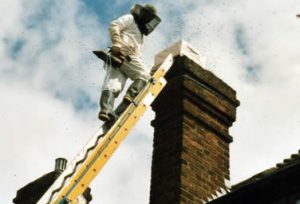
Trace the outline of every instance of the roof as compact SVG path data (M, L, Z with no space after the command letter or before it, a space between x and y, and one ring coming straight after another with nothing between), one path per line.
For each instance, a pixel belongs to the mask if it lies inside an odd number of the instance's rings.
M274 167L266 170L253 176L252 177L233 186L230 192L208 203L211 204L236 204L240 203L247 204L254 203L259 204L272 203L276 201L284 199L291 196L295 196L299 197L300 187L300 149L298 153L291 155L290 158L283 160L283 162L279 163Z
M297 154L292 154L289 159L284 159L283 162L279 163L276 164L276 167L273 167L266 170L255 175L248 179L237 184L231 187L233 191L243 187L244 186L257 181L260 180L284 170L285 169L292 167L296 165L300 164L300 149Z

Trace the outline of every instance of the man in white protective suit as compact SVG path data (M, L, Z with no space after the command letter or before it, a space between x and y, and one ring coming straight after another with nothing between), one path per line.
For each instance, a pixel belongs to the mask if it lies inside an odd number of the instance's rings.
M100 101L100 107L101 109L98 116L101 121L108 122L115 121L135 98L145 85L150 78L150 76L141 58L141 47L143 43L143 36L150 34L160 22L160 18L156 14L156 10L154 6L147 4L143 6L136 4L131 10L131 14L124 15L111 22L109 29L109 33L111 38L112 44L110 51L111 55L121 60L122 64L118 66L114 66L108 61L105 65L107 73L102 87L102 91ZM128 78L129 78L133 81L127 91L123 100L118 107L114 111L114 102L124 87L125 83Z

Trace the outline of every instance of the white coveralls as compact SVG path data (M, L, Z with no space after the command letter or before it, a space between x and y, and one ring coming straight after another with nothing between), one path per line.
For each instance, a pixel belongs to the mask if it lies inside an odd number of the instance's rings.
M104 81L103 85L102 90L109 90L113 92L118 95L123 89L126 81L129 77L133 81L137 79L148 80L150 76L147 72L144 64L140 57L141 57L141 47L143 43L143 36L135 22L134 18L131 14L127 14L115 20L110 24L109 31L113 46L121 47L121 51L126 57L126 55L130 56L131 60L129 62L125 61L120 68L114 68L106 64L107 70L107 75Z

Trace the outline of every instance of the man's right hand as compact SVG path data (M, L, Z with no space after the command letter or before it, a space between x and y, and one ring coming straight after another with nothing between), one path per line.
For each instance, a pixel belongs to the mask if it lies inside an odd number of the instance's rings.
M110 50L111 54L116 57L119 58L123 63L126 59L126 56L121 52L121 48L117 46L112 46Z

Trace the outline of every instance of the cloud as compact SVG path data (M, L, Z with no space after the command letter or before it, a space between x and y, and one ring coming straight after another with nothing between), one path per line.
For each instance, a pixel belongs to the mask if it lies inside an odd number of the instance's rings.
M100 48L105 42L104 40L100 42L98 35L102 33L101 27L96 20L96 16L88 13L88 11L82 3L76 1L70 2L50 1L46 2L32 1L30 5L37 5L28 12L24 7L19 19L22 23L17 22L16 29L22 30L21 34L11 36L7 30L7 35L3 37L5 42L2 48L5 52L7 56L1 63L1 79L7 81L20 80L39 88L63 99L73 102L74 106L82 108L95 108L96 105L87 103L88 107L83 107L77 104L83 94L87 101L95 100L98 95L94 93L99 90L98 83L102 81L104 73L101 69L101 65L91 51ZM26 0L23 5L30 4ZM46 10L45 14L40 12ZM92 28L93 32L89 32ZM68 10L68 12L63 11Z
M54 159L58 157L63 157L72 158L86 141L86 135L90 135L93 128L91 120L81 120L85 117L79 117L73 108L71 104L67 104L54 98L50 95L31 88L21 83L7 84L0 83L0 89L1 93L6 93L5 97L1 97L0 107L1 135L1 153L0 159L3 166L1 179L5 187L0 190L6 193L1 196L1 203L9 203L15 195L16 190L29 182L46 173L54 168Z
M243 69L244 67L245 76L248 82L252 82L254 83L259 82L260 78L260 73L261 66L259 65L255 62L255 58L252 56L252 52L249 47L248 42L246 31L244 27L244 26L237 24L234 29L234 38L236 45L242 56L241 56L244 63Z

